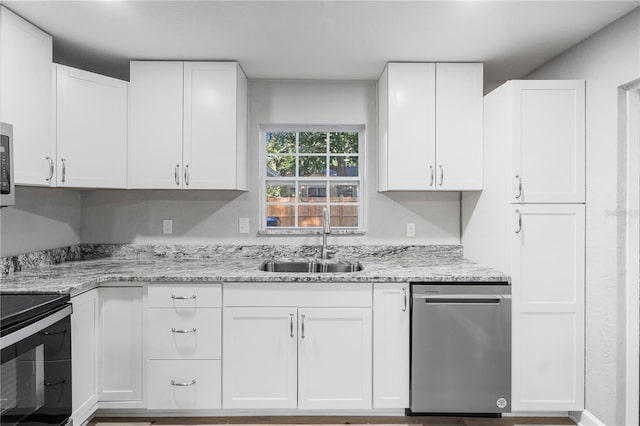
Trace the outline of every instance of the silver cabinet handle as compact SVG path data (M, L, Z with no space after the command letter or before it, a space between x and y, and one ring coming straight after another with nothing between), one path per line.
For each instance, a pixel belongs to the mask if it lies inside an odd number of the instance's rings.
M290 313L290 337L294 338L294 331L293 327L294 327L293 323L294 315L293 313Z
M173 386L177 386L182 387L195 385L196 384L196 380L192 378L191 382L176 382L175 380L171 380L171 385Z
M520 175L515 175L515 177L518 181L518 194L514 197L519 200L522 195L522 179Z
M64 183L66 182L66 159L62 158L61 157L62 167L62 175L61 182Z
M54 163L53 159L49 156L47 156L44 158L48 161L49 165L49 176L45 180L50 183L52 182L54 171Z
M305 337L305 316L303 313L301 316L301 338L304 339Z
M402 303L402 310L404 313L407 309L407 289L405 288L402 289L403 294Z
M516 230L515 231L516 234L519 234L522 230L522 215L520 211L516 209L516 213L518 214L518 229Z
M188 329L179 329L171 328L172 333L177 333L181 334L190 333L194 333L197 331L196 328Z
M185 296L177 296L172 294L171 297L172 299L177 300L184 300L195 299L198 297L194 294L195 295Z
M184 170L184 181L186 186L189 186L189 165L185 165Z
M439 185L441 186L443 185L444 175L444 170L442 165L439 166L440 170L440 180Z
M435 175L433 166L429 166L430 170L430 185L428 186L432 187L434 183L434 179Z
M180 184L180 179L179 172L180 166L178 163L175 167L174 173L174 177L176 185L179 186Z

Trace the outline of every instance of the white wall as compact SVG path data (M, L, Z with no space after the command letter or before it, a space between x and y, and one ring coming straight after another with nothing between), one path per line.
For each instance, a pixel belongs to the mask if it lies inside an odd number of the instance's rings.
M25 187L16 187L16 205L0 209L0 257L8 256L41 250L67 246L79 243L80 239L80 193L75 191L47 188Z
M260 124L338 124L365 125L366 131L365 218L366 236L330 237L330 244L387 243L444 244L459 244L459 193L426 194L422 193L381 194L377 192L376 148L376 83L372 81L283 81L255 80L250 82L249 147L249 191L245 193L230 191L86 191L82 193L82 212L81 241L86 242L119 243L133 242L140 243L154 242L175 243L318 244L318 236L275 237L256 236L259 219L259 138ZM249 217L251 234L238 234L238 217ZM174 235L169 236L162 235L162 219L173 218ZM416 223L416 238L406 238L406 222Z
M640 77L640 8L632 12L526 76L529 79L586 79L586 183L587 187L586 240L586 409L608 425L624 425L624 386L625 374L621 372L620 352L624 347L624 342L617 341L625 318L617 313L624 312L624 298L619 296L618 279L618 266L624 253L618 251L617 187L619 183L618 168L626 158L618 158L618 86Z

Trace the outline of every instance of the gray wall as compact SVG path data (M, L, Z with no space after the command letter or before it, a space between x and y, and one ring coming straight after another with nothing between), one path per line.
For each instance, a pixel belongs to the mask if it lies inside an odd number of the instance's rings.
M366 173L364 179L365 236L343 236L330 238L330 244L388 243L459 244L460 238L459 223L460 206L459 193L406 193L382 194L377 192L376 129L376 81L283 81L255 80L250 82L249 147L248 153L249 191L244 193L232 191L88 191L82 192L82 215L81 238L84 242L122 243L128 242L145 243L151 242L180 243L315 244L320 240L318 236L273 237L256 236L260 210L259 181L259 138L260 124L335 124L366 125L365 137ZM238 234L238 217L248 217L250 221L250 234ZM162 219L173 219L174 234L170 236L162 235ZM416 223L416 238L406 238L406 222Z
M80 241L81 203L80 192L60 189L27 187L17 187L15 206L0 209L0 256L9 256L29 252L66 246L76 244Z
M586 79L586 197L587 201L586 214L586 409L608 425L621 425L625 423L622 415L624 408L623 380L625 376L619 377L620 361L618 352L624 347L624 342L617 342L618 332L626 324L617 312L624 312L623 300L618 294L617 266L624 253L618 251L617 217L615 213L617 204L618 167L625 158L618 158L617 146L618 136L618 87L640 77L640 8L632 12L559 56L528 75L527 79Z

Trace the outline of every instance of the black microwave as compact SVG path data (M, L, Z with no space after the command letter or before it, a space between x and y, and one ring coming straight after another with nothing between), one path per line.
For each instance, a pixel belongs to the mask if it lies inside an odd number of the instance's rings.
M10 206L15 204L15 194L14 171L13 156L14 158L13 147L13 129L12 125L5 123L0 123L0 207Z

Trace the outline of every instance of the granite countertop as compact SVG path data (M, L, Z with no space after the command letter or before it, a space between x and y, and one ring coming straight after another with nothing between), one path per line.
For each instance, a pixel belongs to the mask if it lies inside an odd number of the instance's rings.
M326 262L340 263L346 260L361 262L363 271L347 273L293 273L265 272L258 269L264 260L317 260L317 247L259 246L149 246L127 245L82 245L74 253L77 260L67 261L68 257L58 264L47 265L47 252L39 252L31 257L13 258L3 258L5 274L0 279L0 293L64 293L77 294L95 287L101 283L114 281L137 282L298 282L314 283L333 282L467 282L510 281L510 277L503 273L463 259L461 246L357 246L331 247L338 249L335 257ZM21 266L34 258L39 259L36 267Z

